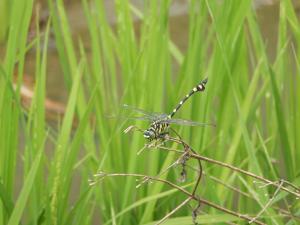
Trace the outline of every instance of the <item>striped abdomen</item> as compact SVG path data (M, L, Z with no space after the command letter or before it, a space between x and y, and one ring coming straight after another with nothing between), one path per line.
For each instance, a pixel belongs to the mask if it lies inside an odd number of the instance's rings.
M167 117L172 118L180 108L187 100L188 99L195 93L198 92L203 91L205 90L205 86L208 80L207 78L202 81L190 91L190 93L185 96L174 109L169 115L169 116Z

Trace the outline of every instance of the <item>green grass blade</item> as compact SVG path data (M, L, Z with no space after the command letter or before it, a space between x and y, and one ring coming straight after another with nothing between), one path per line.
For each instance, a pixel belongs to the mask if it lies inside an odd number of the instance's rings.
M33 160L32 166L24 182L24 185L16 202L16 206L12 212L12 213L8 222L8 225L18 225L21 221L21 217L26 206L26 204L28 200L29 195L32 189L35 178L39 168L44 148L44 143L42 143L36 156L34 162Z

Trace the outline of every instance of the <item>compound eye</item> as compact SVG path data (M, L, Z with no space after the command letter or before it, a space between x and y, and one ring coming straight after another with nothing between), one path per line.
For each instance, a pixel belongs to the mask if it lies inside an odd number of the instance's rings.
M148 139L150 138L150 133L147 129L145 132L144 130L144 137Z
M154 132L152 131L147 130L145 131L144 132L144 137L147 139L152 139L154 136Z

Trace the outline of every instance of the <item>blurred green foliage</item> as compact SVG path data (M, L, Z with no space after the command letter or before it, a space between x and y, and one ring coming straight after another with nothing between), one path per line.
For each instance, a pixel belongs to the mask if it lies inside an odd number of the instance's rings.
M217 128L206 128L173 126L199 154L228 163L275 181L284 178L299 186L300 139L298 130L300 126L300 89L299 64L300 28L298 18L290 0L280 0L278 15L277 46L271 46L265 41L251 0L193 0L189 1L187 50L183 53L172 40L170 32L170 7L174 1L144 1L145 7L139 10L127 0L115 0L116 23L112 26L108 20L103 0L81 2L88 30L89 49L73 35L63 0L48 1L50 16L45 30L41 31L37 28L35 38L28 43L29 26L32 16L33 0L11 4L11 22L13 26L8 35L5 54L0 72L0 224L18 225L25 224L146 224L160 219L182 202L185 196L160 183L151 183L136 189L136 180L130 177L108 178L92 188L87 181L98 171L157 175L176 160L176 154L157 151L146 151L141 155L135 154L146 144L143 135L137 132L129 135L122 133L132 123L144 129L150 124L140 121L130 121L123 118L108 119L106 115L118 115L124 103L151 111L169 112L192 87L205 77L209 79L205 92L193 96L175 116L202 122L215 122ZM206 199L227 208L246 214L254 215L260 211L275 191L269 186L263 188L253 183L253 179L207 163L203 163L206 176L197 194ZM48 54L49 36L55 44L57 50L62 79L69 94L64 117L56 130L48 125L45 116L46 81L49 69ZM299 215L299 199L281 192L260 219L269 224L297 224L297 219L278 213L278 206ZM26 61L29 51L35 53L35 80L34 95L29 109L23 110L20 93ZM199 222L213 221L220 224L231 221L243 224L241 220L221 213L210 207L203 207L203 213L199 217ZM191 211L188 206L179 210L166 224L191 224ZM161 177L177 183L178 169L172 169ZM196 174L191 170L186 184L194 183ZM274 60L266 53L269 47L276 48ZM1 7L0 21L7 19L7 10ZM238 188L248 195L235 193L230 186ZM137 18L139 22L139 35L135 34ZM1 26L2 40L5 35L6 26ZM216 182L211 177L220 179L226 185ZM13 82L14 74L18 78ZM186 185L189 191L192 185Z

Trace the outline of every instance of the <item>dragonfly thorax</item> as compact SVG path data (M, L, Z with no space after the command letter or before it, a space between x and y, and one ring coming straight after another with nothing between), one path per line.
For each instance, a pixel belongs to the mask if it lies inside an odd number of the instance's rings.
M144 137L147 139L152 140L157 139L163 136L166 132L169 125L166 120L161 120L157 121L154 121L149 128L144 131Z

